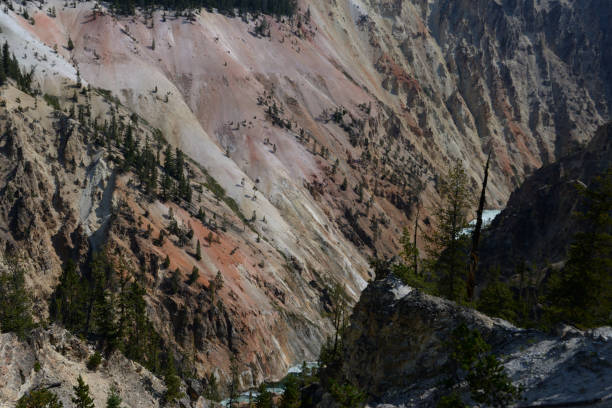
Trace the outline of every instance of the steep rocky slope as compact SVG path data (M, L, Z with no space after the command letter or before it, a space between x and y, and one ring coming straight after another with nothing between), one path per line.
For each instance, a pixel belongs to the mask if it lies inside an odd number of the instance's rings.
M66 120L43 103L9 87L3 89L3 127L16 129L0 141L2 182L0 239L3 247L20 250L29 264L28 280L37 298L37 315L45 317L47 300L68 257L83 261L92 247L107 245L146 274L148 315L166 341L185 355L194 355L199 375L214 370L226 376L230 353L238 352L244 386L268 378L279 378L292 363L314 358L330 325L324 317L329 302L328 287L337 281L355 301L369 277L366 255L395 253L401 231L414 215L414 207L420 202L423 216L437 199L436 180L453 158L464 161L473 187L477 189L486 152L493 151L489 206L500 207L523 176L584 142L610 114L610 3L604 2L400 0L300 2L300 12L292 18L253 17L233 18L200 9L192 19L160 11L116 18L103 7L95 12L93 2L66 3L54 0L42 4L29 2L0 10L1 41L7 40L22 66L34 67L35 89L59 97L62 109L69 108L76 79L93 87L89 97L94 111L89 119L109 120L110 107L126 119L137 113L142 145L160 134L187 153L192 186L201 188L193 206L150 201L138 188L133 172L120 173L111 160L92 143L87 128ZM179 225L193 228L195 237L185 248L174 235L160 248L150 238L170 226L169 208ZM162 290L171 270L178 266L183 277L196 265L203 275L195 287L184 285L172 295ZM223 312L219 312L206 289L218 270L224 275ZM192 255L195 239L203 240L213 231L219 242L205 247L203 259L196 262ZM270 20L270 36L260 36L254 29L262 18ZM74 124L74 134L61 136L57 123ZM172 268L160 271L158 264L168 254ZM199 206L205 207L205 223L195 218ZM210 188L214 179L226 192ZM34 24L22 17L24 6ZM67 49L69 37L76 48Z
M20 340L13 334L0 334L0 358L3 362L0 373L3 380L0 386L0 400L5 408L4 402L16 400L22 395L33 389L48 389L55 393L66 407L71 406L73 393L72 386L76 385L78 375L82 375L83 379L90 387L91 395L98 407L103 405L112 386L116 387L125 407L158 407L165 388L162 381L141 366L127 359L118 352L103 361L98 370L89 370L86 366L87 360L94 352L93 348L69 334L66 330L53 326L48 329L36 329L28 342Z
M526 179L520 187L512 193L506 207L493 222L483 238L481 249L482 254L481 265L483 272L492 267L499 267L507 276L523 261L531 265L535 269L546 267L548 263L556 263L564 260L574 235L580 229L579 220L573 215L577 211L582 210L583 204L577 185L590 186L595 178L612 166L612 124L608 123L600 128L587 146L563 157L559 160L539 169Z
M612 10L606 2L569 3L520 1L492 2L357 1L303 4L297 18L271 21L270 38L254 34L255 23L202 11L189 21L157 13L116 20L105 13L93 15L89 2L65 9L58 2L56 19L35 8L30 12L37 24L19 23L36 39L58 50L65 59L77 63L84 79L119 96L122 101L159 128L214 175L248 214L254 209L278 217L268 232L289 248L292 240L287 230L299 231L302 243L316 241L320 228L335 221L353 242L388 254L394 246L395 227L404 225L418 199L427 204L436 199L434 180L451 158L464 161L476 188L486 151L493 151L490 206L501 206L526 174L564 154L578 142L586 141L609 115L611 98L609 65L610 27L605 23ZM236 185L244 177L257 185L264 199L253 204ZM266 113L267 105L276 105L286 126L274 126ZM71 35L76 48L70 51L63 47ZM348 113L340 117L331 114L341 107ZM346 176L348 190L337 190Z
M88 107L87 119L72 118L42 101L9 86L1 91L5 106L0 109L0 118L3 135L0 145L2 180L0 202L2 252L16 256L26 272L26 279L35 297L35 314L41 320L46 319L48 301L65 261L73 258L85 271L91 249L103 250L116 261L118 269L145 284L149 317L169 348L192 358L181 363L194 365L200 376L213 371L223 382L231 353L238 353L241 361L242 386L283 375L286 369L298 360L315 358L327 327L323 314L329 301L325 298L328 288L327 272L307 271L299 261L275 248L267 238L260 239L252 226L257 223L267 224L258 217L248 222L210 177L193 163L187 165L194 190L194 204L160 202L144 192L136 172L122 170L121 150L101 143L100 134L91 127L92 118L104 118L112 112L121 123L133 114L98 90L79 92L77 103ZM143 122L139 126L131 119L140 145L160 143L156 131ZM211 283L219 270L225 285L213 293ZM176 291L168 290L168 283L174 269L179 271ZM185 283L194 266L200 270L200 278L192 284ZM202 244L202 260L195 259L196 240ZM58 98L64 107L72 104L72 96ZM154 241L163 229L167 238L160 244ZM75 85L66 82L65 94L71 95ZM166 255L172 260L167 268L161 264ZM182 243L188 230L194 235Z
M446 343L457 326L464 323L473 329L478 329L500 359L513 383L524 385L523 404L530 406L609 406L612 401L612 328L602 328L583 332L567 327L561 328L557 336L548 335L532 330L520 329L501 319L492 319L476 311L459 306L453 302L430 296L404 285L392 275L385 279L375 281L366 288L354 310L346 337L344 371L348 379L366 391L373 405L388 404L399 406L422 407L434 406L442 390L441 385L448 374L446 363L450 357L450 350Z

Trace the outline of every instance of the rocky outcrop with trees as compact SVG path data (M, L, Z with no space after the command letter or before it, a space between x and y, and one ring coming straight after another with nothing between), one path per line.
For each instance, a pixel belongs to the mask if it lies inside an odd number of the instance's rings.
M567 326L560 326L551 334L529 329L518 328L503 319L492 318L448 300L428 295L404 284L392 274L384 279L373 281L364 291L352 314L344 339L344 358L343 373L350 382L367 393L371 405L387 405L417 407L434 407L443 398L455 393L468 404L484 403L491 406L508 394L508 383L517 389L522 397L521 405L570 406L606 406L612 399L609 383L612 373L612 328L606 327L583 331ZM488 356L495 356L499 364L476 368ZM457 361L457 357L468 355L476 349L475 359L465 366L466 361ZM477 378L485 373L490 382L481 382L471 387ZM485 391L490 399L478 398L478 387Z

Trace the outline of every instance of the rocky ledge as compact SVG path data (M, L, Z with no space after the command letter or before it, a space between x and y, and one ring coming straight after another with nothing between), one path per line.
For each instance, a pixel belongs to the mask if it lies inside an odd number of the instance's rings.
M612 328L608 327L582 331L569 327L561 327L552 334L518 328L504 320L490 317L452 302L429 295L405 285L392 275L384 279L371 282L364 292L354 310L346 338L344 371L350 381L366 391L373 405L389 404L397 406L418 407L434 406L440 392L439 388L446 375L445 368L450 355L446 342L454 328L463 323L473 329L478 329L502 362L513 383L524 387L522 406L612 406Z
M65 407L72 407L73 386L77 384L77 377L81 375L90 388L90 393L97 407L105 406L107 396L111 387L115 387L123 401L122 406L128 408L154 408L160 406L165 387L162 380L140 365L127 359L120 352L115 352L106 359L102 359L101 365L94 370L87 369L87 361L94 352L94 348L58 326L52 325L47 329L40 328L33 331L27 340L21 340L12 333L0 334L0 407L14 407L19 398L33 390L48 389L56 394ZM184 397L180 402L180 406L186 408L202 408L210 405L203 397L194 399ZM190 388L182 386L182 391L186 391L185 395L189 394Z

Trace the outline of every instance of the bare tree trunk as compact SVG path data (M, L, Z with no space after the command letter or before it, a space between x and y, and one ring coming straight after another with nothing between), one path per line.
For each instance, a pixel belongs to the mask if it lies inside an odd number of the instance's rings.
M479 259L479 243L482 224L482 216L486 199L485 197L491 153L489 153L485 167L483 183L478 207L477 214L476 225L472 237L472 246L470 254L470 262L467 280L467 291L468 301L472 301L474 296L475 284L475 277Z
M420 208L419 204L417 202L417 212L415 220L414 231L413 245L414 247L413 261L414 265L414 272L415 276L418 276L418 257L417 244L418 222L419 218Z

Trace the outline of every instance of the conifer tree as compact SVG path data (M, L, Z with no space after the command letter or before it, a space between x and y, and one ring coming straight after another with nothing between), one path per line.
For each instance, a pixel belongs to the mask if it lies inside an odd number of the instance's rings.
M2 65L4 73L8 76L9 76L10 64L11 60L10 59L10 54L8 42L3 43L2 56Z
M68 260L60 278L59 284L56 288L50 310L50 314L53 320L59 321L66 327L70 329L81 327L85 320L84 317L85 304L84 296L86 292L83 287L79 273L77 272L76 265L73 260Z
M117 320L116 322L117 311L114 306L114 299L115 297L111 291L105 290L102 295L97 301L95 305L95 323L97 334L102 338L101 342L104 350L107 356L119 347L119 337L120 335Z
M122 400L119 395L117 388L113 385L109 391L106 403L106 408L120 408L121 406Z
M31 300L26 289L23 269L17 265L16 261L12 260L7 260L7 271L0 270L0 332L15 332L20 338L24 337L26 332L34 326L31 314Z
M166 255L166 256L163 263L163 268L165 269L169 268L170 264L170 259L168 255Z
M173 356L171 351L169 352L167 361L166 370L164 377L164 383L166 387L166 390L164 394L164 400L166 404L172 405L183 396L180 390L180 379L176 374L176 370Z
M326 342L322 345L319 357L319 375L321 383L325 389L329 389L331 384L340 380L342 363L343 349L343 338L345 330L347 326L347 305L346 294L343 287L336 283L331 289L330 297L331 299L331 310L329 314L334 328L334 334L327 338Z
M7 80L7 76L6 73L2 67L0 67L0 86L1 86L5 84Z
M84 331L86 336L89 334L93 310L94 312L94 304L97 303L103 302L104 293L104 289L106 285L105 265L105 261L102 257L102 253L95 253L90 264L90 275L88 280L88 284L83 286L87 289L87 304L85 326Z
M215 287L217 290L221 290L224 284L223 276L222 275L220 271L218 271L214 279Z
M75 407L76 408L95 408L95 406L89 392L89 386L83 380L81 375L79 375L78 380L78 384L73 387L74 393L74 397L72 397L72 401Z
M273 408L273 398L272 393L268 391L264 383L262 383L258 389L258 394L255 400L255 404L256 408Z
M179 180L183 179L184 177L184 169L185 165L184 156L183 152L180 149L176 148L175 153L175 154L174 177Z
M296 379L294 375L289 375L287 378L284 389L284 392L280 402L279 408L299 408L301 404L300 392L298 384Z
M228 384L228 408L232 408L236 405L239 392L239 372L238 363L235 353L230 358L230 380Z
M593 327L612 324L612 166L593 181L588 188L578 187L584 199L584 210L575 215L581 223L581 231L576 234L569 251L569 257L563 270L551 277L547 297L547 317L552 322L564 322L583 327Z
M466 261L461 239L462 230L467 227L467 213L471 203L467 176L461 163L457 162L451 168L446 176L441 180L440 187L441 202L433 210L433 229L425 238L427 245L427 250L432 268L437 276L437 290L440 295L452 300L458 301L464 299L466 295L465 273L466 269Z
M161 196L163 200L169 200L172 198L174 189L174 183L171 178L168 172L166 171L163 175L161 179L161 186L160 184L161 192Z
M218 383L216 377L214 373L210 373L207 378L206 377L207 382L204 395L207 399L217 402L221 400L218 387Z
M190 285L196 282L200 275L199 276L199 271L197 267L195 266L194 266L190 275L188 279L188 284Z
M174 172L175 166L175 162L174 157L171 146L168 144L164 153L165 158L164 165L164 169L167 174L171 176L172 176L176 173Z

